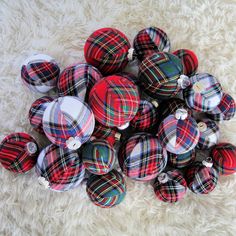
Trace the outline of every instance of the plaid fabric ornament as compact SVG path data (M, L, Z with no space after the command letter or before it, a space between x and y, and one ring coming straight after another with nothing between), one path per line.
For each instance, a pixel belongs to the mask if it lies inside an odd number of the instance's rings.
M222 89L220 84L217 80L216 78L209 74L205 73L199 73L189 78L190 84L190 86L185 89L184 90L184 97L187 104L191 109L202 112L208 112L212 110L218 106L221 100L222 96Z
M71 65L64 69L59 78L57 84L58 92L59 96L68 96L66 95L80 97L83 101L87 101L87 96L88 96L91 89L97 81L101 80L102 78L102 74L94 67L88 64L84 63L76 63L78 64Z
M177 56L182 62L184 70L184 74L188 76L192 76L196 73L198 66L198 59L196 55L193 51L186 49L180 49L173 52L173 54Z
M168 164L173 167L176 168L184 168L190 165L195 161L196 157L196 153L195 149L192 149L192 150L186 153L182 154L172 154L174 153L167 152L168 156Z
M137 58L142 61L142 60L148 56L153 54L154 53L163 51L164 52L169 52L171 47L170 41L167 35L163 30L156 27L148 27L138 32L138 33L134 39L133 45L135 52Z
M216 107L212 110L207 113L207 116L211 119L215 120L216 121L229 120L233 118L235 114L236 106L234 99L228 94L224 93L223 94L222 98L218 106Z
M208 149L218 143L219 139L219 128L217 124L213 121L208 119L203 119L202 121L198 122L198 126L200 133L199 142L198 140L197 148L202 149Z
M96 139L88 143L86 143L82 150L82 160L85 167L88 171L94 174L99 175L103 175L111 171L114 165L116 157L115 151L113 148L107 141L99 139Z
M21 70L21 77L24 84L27 87L32 91L42 93L46 93L50 90L56 86L57 79L60 73L60 69L58 65L55 60L51 57L47 55L41 54L36 54L26 59L23 63Z
M91 175L88 180L87 182L87 186L86 190L89 197L92 202L96 205L103 208L110 208L115 206L119 204L123 201L126 194L126 186L125 181L123 177L118 171L114 170L113 170L108 173L104 175Z
M4 138L0 144L0 162L4 168L12 172L19 173L24 173L28 171L34 167L36 163L39 152L39 150L38 145L34 138L29 135L30 134L22 133L12 133Z
M148 181L155 178L159 174L163 171L166 166L167 162L167 154L165 150L161 146L157 138L149 134L145 133L139 133L129 138L126 142L121 145L119 152L118 158L120 166L124 174L129 177L136 180L144 181Z
M64 149L58 146L51 144L42 150L38 158L36 166L36 172L38 176L38 180L40 184L49 189L54 191L61 192L70 190L78 187L81 182L84 178L85 174L85 169L81 159L78 154L78 152L74 150Z
M30 108L28 115L28 117L29 121L32 126L34 130L42 134L44 134L42 123L43 116L44 112L46 109L49 103L53 101L54 100L53 98L48 96L43 96L45 97L42 97L33 102L33 103Z
M120 76L108 76L103 79L95 84L90 93L89 100L89 104L95 116L96 120L105 126L110 127L114 127L123 128L127 127L129 123L134 117L138 110L140 99L138 89L136 85L129 80Z
M72 150L78 149L81 145L89 140L93 132L95 124L94 116L91 110L87 104L83 102L80 98L76 97L68 96L60 97L56 99L48 105L43 115L43 129L46 135L51 142L63 148L68 148Z
M220 175L230 175L236 173L236 146L233 145L229 143L220 143L213 147L211 151L211 155L213 159L214 166L218 171Z
M175 96L179 92L181 88L178 82L180 78L183 73L183 67L180 59L174 55L169 53L163 52L159 52L145 58L142 62L139 67L139 76L141 87L146 93L153 97L161 98L163 99Z
M161 173L155 180L154 184L153 185L154 191L158 199L164 202L167 202L172 203L180 201L185 196L187 189L187 184L185 180L180 171L176 170L172 170L165 173Z
M190 151L195 148L198 142L199 138L199 130L196 122L192 117L188 116L188 114L186 110L182 109L178 109L174 115L170 115L163 120L160 125L159 128L157 135L163 148L165 148L170 152L176 154L182 154Z
M217 184L219 175L218 174L217 170L212 166L213 164L211 158L206 158L208 159L201 162L196 162L191 166L187 169L186 176L185 180L186 179L188 187L193 193L200 194L207 194L214 190Z

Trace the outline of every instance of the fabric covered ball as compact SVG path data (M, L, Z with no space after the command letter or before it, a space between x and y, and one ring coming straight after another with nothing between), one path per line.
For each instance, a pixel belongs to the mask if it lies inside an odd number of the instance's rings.
M217 124L213 121L208 119L203 119L202 121L198 122L198 126L200 133L200 135L198 143L197 148L202 149L208 149L218 143L219 139L219 128Z
M188 106L193 109L200 112L207 112L212 110L217 107L221 100L222 96L222 89L220 84L215 77L207 73L199 73L189 78L190 84L190 86L185 89L183 95L184 93L185 100Z
M168 152L168 164L176 168L184 168L190 165L195 161L196 157L196 153L195 149L192 150L186 153L182 154L175 154Z
M95 84L90 93L89 99L89 103L97 121L103 125L109 127L115 127L122 128L126 127L136 114L138 110L140 99L138 89L136 85L132 82L124 77L118 76L112 76L106 77L100 81Z
M193 76L196 72L198 68L198 59L196 55L193 51L186 49L180 49L173 52L173 54L177 56L177 57L181 59L183 66L184 70L184 74L188 76Z
M23 63L23 64L21 68L21 77L24 84L27 87L32 91L42 93L46 93L50 90L56 86L56 84L58 77L60 73L60 69L58 65L55 60L51 57L47 55L41 54L36 54L26 59Z
M48 96L43 96L45 97L42 97L33 102L33 103L30 108L29 112L28 117L30 123L34 129L36 131L42 134L44 134L42 123L43 116L44 112L49 104L51 102L54 100L53 98Z
M142 89L148 94L153 97L162 98L162 99L172 97L176 95L180 91L181 87L179 86L178 81L183 73L183 67L180 59L176 56L172 54L163 52L159 52L145 58L139 67L139 77Z
M102 79L102 75L98 70L98 69L88 64L84 63L76 63L78 64L71 65L64 69L59 78L58 81L57 85L58 91L59 96L68 96L66 95L79 97L84 101L86 101L90 91L96 82Z
M115 162L116 156L115 151L113 148L107 141L99 139L96 139L88 143L86 143L82 150L82 160L85 167L88 171L94 174L101 175L105 174L112 170L113 167Z
M4 168L12 172L20 173L24 173L28 171L34 167L37 161L37 159L39 152L38 144L36 143L35 139L28 134L24 133L12 133L4 138L2 142L0 144L0 162Z
M189 189L193 192L197 194L207 194L214 190L217 184L219 175L218 174L217 170L212 166L213 164L211 159L207 158L208 159L201 162L196 162L191 166L187 169L186 176L185 180L186 179L188 186Z
M138 33L134 39L133 44L136 56L139 60L143 60L146 57L154 53L163 51L165 52L169 52L171 47L170 41L167 35L163 30L156 27L148 27L138 32Z
M170 115L168 116L161 122L157 135L163 148L165 148L170 152L176 154L182 154L190 151L195 148L198 142L199 138L199 130L196 122L192 117L188 116L188 114L186 110L182 109L178 109L174 115Z
M64 148L68 148L74 150L78 149L82 144L89 140L93 132L95 124L95 121L93 113L87 104L83 102L80 98L76 97L68 96L60 97L56 99L48 105L44 113L43 118L43 129L46 135L51 142L55 144Z
M222 98L218 106L216 107L212 110L207 113L207 116L211 119L215 120L216 121L229 120L233 118L235 114L236 106L234 99L228 94L224 93L223 94Z
M229 143L220 143L213 147L213 148L211 151L211 155L213 159L214 166L218 171L220 175L230 175L234 173L236 173L236 146L233 145Z
M112 28L103 28L97 30L90 35L85 44L84 49L84 55L87 62L93 66L99 69L100 72L104 75L112 74L121 71L125 68L128 63L128 51L130 48L130 44L127 38L123 33L116 29Z
M123 201L126 194L126 186L125 181L123 177L118 171L114 170L113 170L108 173L104 175L91 175L88 180L87 182L87 186L86 190L89 197L92 202L96 205L103 208L110 208L119 204Z
M172 170L165 173L161 173L155 180L155 181L153 185L154 191L158 199L162 200L160 201L172 203L180 201L185 196L187 189L187 184L185 180L180 171L176 170Z
M40 184L49 189L60 192L67 191L76 188L81 182L84 178L85 174L85 169L81 159L78 154L78 152L74 150L70 150L66 148L64 149L58 146L51 144L42 150L38 158L36 166L36 172L38 176L38 180Z
M163 171L166 166L167 162L167 154L165 150L161 146L157 138L150 134L144 133L138 133L130 138L122 144L120 148L118 158L121 169L125 175L133 179L143 181L148 181L155 178L159 174Z

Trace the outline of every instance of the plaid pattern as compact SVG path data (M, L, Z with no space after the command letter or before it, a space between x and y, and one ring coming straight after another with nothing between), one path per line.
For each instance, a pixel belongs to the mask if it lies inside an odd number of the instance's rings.
M85 173L85 169L81 159L79 156L77 151L73 151L68 149L63 149L53 144L51 144L42 150L38 158L36 166L36 172L39 177L43 177L47 181L49 182L49 189L60 192L67 191L76 188L81 182L84 178Z
M139 81L138 77L137 77L133 74L129 72L119 72L121 73L116 73L115 75L123 77L129 80L134 83L134 84L139 85Z
M171 170L173 171L169 171L165 174L168 176L168 180L166 183L162 183L156 178L154 183L153 185L154 191L158 199L159 199L162 201L172 203L180 201L185 196L187 189L187 184L185 180L180 171L176 170Z
M85 145L82 150L82 160L85 167L88 171L94 174L98 175L102 175L108 173L113 167L116 158L115 151L113 148L107 141L103 140L96 139L86 144Z
M174 115L170 115L164 119L161 123L159 127L158 133L157 135L159 139L162 146L162 147L166 148L169 152L176 154L182 154L188 152L193 149L197 145L199 138L199 132L196 121L193 118L189 117L184 120L179 119L181 120L176 119Z
M130 125L135 129L141 131L148 131L153 128L156 124L157 123L159 114L158 114L157 110L153 104L148 101L144 100L141 100L140 103L138 111L133 119L131 120Z
M213 159L214 166L218 171L220 175L230 175L234 173L236 173L236 146L233 145L229 143L220 143L213 147L213 148L211 151L211 155Z
M173 54L177 56L177 57L181 59L183 66L184 70L184 74L188 76L193 76L196 72L198 68L198 59L196 55L193 51L186 49L180 49L173 52Z
M211 167L211 168L205 166L200 162L196 162L190 167L189 167L186 173L186 179L188 187L191 191L197 194L207 194L214 190L217 184L219 175L215 168Z
M39 149L37 144L33 137L25 133L13 133L7 136L6 136L0 144L0 163L1 163L3 167L12 172L20 173L24 173L28 171L33 168L36 163L39 152ZM31 151L27 145L33 143L34 148L35 148L34 152Z
M102 74L106 75L121 71L124 69L128 62L128 51L130 48L130 44L127 38L123 33L116 29L112 28L104 28L97 30L90 35L85 44L84 51L85 58L88 63L100 70Z
M148 57L143 60L139 68L139 77L142 89L148 94L154 97L161 98L167 98L175 96L179 92L180 88L178 85L177 81L183 72L183 67L180 59L174 55L169 53L159 52Z
M157 175L163 171L166 166L167 162L167 154L165 150L161 146L157 138L149 134L143 133L139 133L129 138L126 142L121 145L119 152L118 158L120 166L122 170L125 175L136 180L147 181L154 179Z
M156 27L150 27L142 30L138 32L138 33L134 39L133 46L135 50L136 55L139 60L143 60L146 57L154 53L162 51L167 52L171 51L170 50L171 44L170 46L170 41L166 33L162 30Z
M95 85L92 89L90 93L89 100L89 104L95 116L96 120L105 126L110 127L120 127L128 122L133 119L138 110L140 99L138 89L136 85L127 79L120 76L108 76L103 79L97 83Z
M83 101L87 101L87 98L91 89L97 81L101 80L102 76L100 72L94 67L88 64L84 63L79 63L81 64L75 64L68 67L64 69L60 76L57 84L58 92L59 96L76 96L80 97Z
M188 152L183 154L179 154L179 155L168 152L168 164L173 167L176 168L184 168L188 166L194 162L196 158L196 152L194 148L193 150L192 150Z
M91 136L94 129L95 123L94 116L91 110L87 104L82 102L80 98L76 97L67 96L63 97L59 97L49 104L44 113L43 118L43 129L45 133L48 138L52 143L62 147L67 147L66 141L72 137L78 139L82 144L89 140L90 136Z
M126 186L125 181L123 177L118 171L114 170L113 170L108 173L104 175L91 175L88 180L87 182L87 186L86 190L88 195L90 199L94 204L103 208L109 208L115 206L119 204L123 201L126 194Z
M219 128L217 124L213 121L208 119L203 119L201 122L205 123L206 127L206 129L205 131L201 131L200 129L200 135L198 143L197 148L202 149L208 149L218 143L219 139Z
M42 97L33 102L33 103L30 108L29 112L28 117L30 123L34 129L36 131L42 134L44 134L42 123L43 116L44 112L46 109L49 103L53 101L53 98L52 98L48 96L43 96L45 97Z
M234 99L228 94L224 93L223 94L220 104L215 108L213 110L208 112L207 115L210 119L212 119L216 121L229 120L233 118L235 114L236 106Z
M192 86L190 86L184 90L184 94L185 100L188 106L193 109L197 111L206 112L213 110L220 103L222 96L222 89L220 84L216 79L216 78L209 74L205 73L200 73L190 77L190 82ZM194 90L194 86L196 83L200 83L202 87L202 91L201 92L197 92Z

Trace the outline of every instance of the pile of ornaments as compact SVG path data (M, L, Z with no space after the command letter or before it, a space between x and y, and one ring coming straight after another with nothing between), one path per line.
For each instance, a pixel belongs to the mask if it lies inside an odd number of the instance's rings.
M139 31L134 39L132 48L126 36L115 28L102 28L92 33L86 41L84 48L85 63L78 63L68 66L61 72L57 63L52 57L42 54L33 55L24 62L21 69L21 77L24 84L32 91L39 93L47 93L52 89L57 91L58 97L43 96L33 103L29 111L29 122L35 130L43 135L52 143L41 150L33 137L25 133L13 133L4 138L0 145L0 161L3 167L12 172L25 173L34 167L40 184L51 190L61 192L80 187L82 180L86 181L86 189L88 196L93 203L101 207L112 207L122 202L126 194L125 176L137 181L150 183L153 187L155 195L162 201L171 203L180 201L189 189L196 194L207 194L215 189L220 175L229 175L236 172L236 147L229 143L219 143L219 128L217 122L233 118L235 111L235 100L228 94L223 92L220 83L213 75L206 73L197 73L198 59L193 51L184 49L171 52L170 40L164 31L154 26ZM138 65L138 75L123 71L132 60ZM196 158L199 152L202 159Z

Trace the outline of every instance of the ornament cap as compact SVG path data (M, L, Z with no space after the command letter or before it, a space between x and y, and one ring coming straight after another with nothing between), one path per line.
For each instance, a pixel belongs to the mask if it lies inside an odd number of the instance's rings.
M133 53L134 55L134 48L130 48L128 51L128 55L127 56L129 61L132 61L134 58Z
M180 74L180 77L177 81L179 87L183 89L185 89L190 85L190 81L188 76L182 74L181 76Z
M78 137L70 137L66 142L66 144L68 148L68 149L73 150L77 150L82 144Z
M27 151L31 154L35 154L37 151L37 145L33 142L28 142L26 145Z
M179 120L184 120L188 117L188 113L186 109L182 108L178 108L180 109L177 109L175 114L175 118Z
M165 183L168 182L169 178L167 174L165 173L161 173L158 177L158 181L161 183Z
M211 157L207 157L206 159L202 161L202 164L207 167L210 168L213 166L212 158Z
M129 125L129 122L128 122L123 125L119 127L117 128L121 130L122 130L126 129Z

